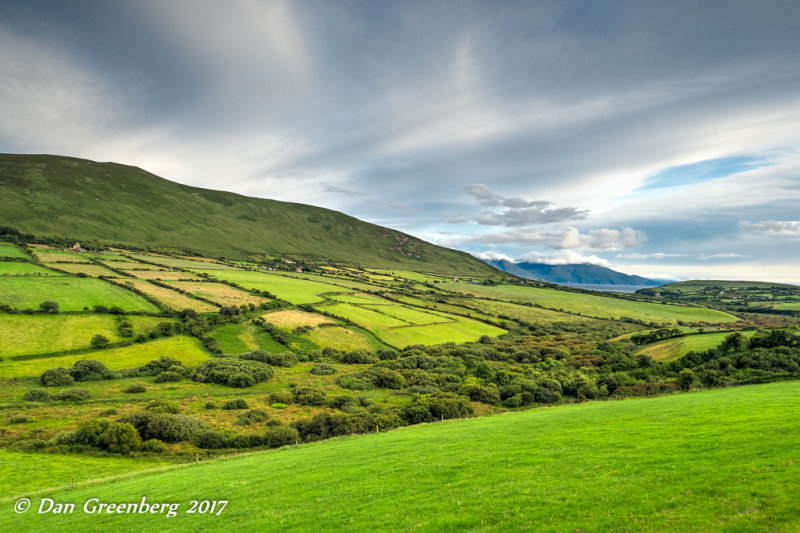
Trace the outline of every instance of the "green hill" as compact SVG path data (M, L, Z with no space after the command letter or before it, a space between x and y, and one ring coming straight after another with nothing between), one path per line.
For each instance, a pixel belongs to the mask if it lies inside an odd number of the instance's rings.
M10 496L0 508L0 519L10 530L29 531L484 531L797 531L800 466L797 461L799 382L787 382L641 400L595 402L420 426L386 433L338 439L147 474L86 486L79 473L53 464L51 482L69 485L70 475L78 476L78 488L31 496L32 508L25 514L15 514ZM83 503L140 503L145 496L147 503L180 503L174 517L157 514L84 513ZM229 501L220 516L208 512L187 514L191 500ZM77 503L72 514L37 514L42 496L59 503ZM51 458L44 454L36 462L43 469Z
M61 156L0 154L0 224L39 236L55 236L84 241L152 249L187 250L212 256L238 259L263 256L288 256L305 260L337 261L368 267L403 268L444 274L495 275L496 271L468 254L437 246L397 231L367 223L335 211L307 205L246 197L232 193L198 188L174 183L138 168L114 163L101 163Z

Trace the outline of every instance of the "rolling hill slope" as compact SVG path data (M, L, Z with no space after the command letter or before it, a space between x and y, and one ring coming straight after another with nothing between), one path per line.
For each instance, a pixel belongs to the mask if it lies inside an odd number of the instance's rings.
M650 286L658 285L658 282L639 276L626 274L601 266L589 264L577 264L555 265L525 262L516 263L506 260L484 260L489 264L500 270L525 278L561 284L568 283L611 285Z
M187 250L217 257L240 258L269 255L344 262L369 267L405 268L438 273L490 276L498 272L468 254L436 246L398 231L367 223L338 212L308 205L245 197L237 194L192 187L171 182L135 167L112 163L100 163L62 156L1 154L0 159L0 224L39 236L56 236L85 241L155 249Z

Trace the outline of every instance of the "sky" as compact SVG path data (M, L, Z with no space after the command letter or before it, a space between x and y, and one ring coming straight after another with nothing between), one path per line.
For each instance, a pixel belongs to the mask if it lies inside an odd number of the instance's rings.
M561 264L587 262L658 279L753 279L800 283L800 2L774 0L494 1L160 0L78 1L0 0L0 152L57 154L136 165L172 181L247 195L324 206L482 257Z

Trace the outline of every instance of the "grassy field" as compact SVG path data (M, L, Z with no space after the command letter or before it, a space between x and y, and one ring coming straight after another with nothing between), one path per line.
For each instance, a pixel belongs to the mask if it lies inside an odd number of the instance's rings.
M716 333L692 335L668 339L643 346L635 353L640 354L648 355L657 361L663 362L679 358L691 351L706 351L720 345L723 341L732 332L725 332L721 333ZM754 331L742 331L745 336L750 337L756 332Z
M28 262L4 261L0 261L0 276L40 275L51 276L58 276L63 274L54 271ZM57 265L59 267L65 265Z
M528 302L534 303L550 309L563 310L584 315L605 318L620 318L625 316L636 319L661 323L674 323L680 320L688 322L732 322L738 319L734 316L723 312L705 308L681 306L632 301L623 299L573 292L510 285L486 286L450 282L441 284L442 288L474 295L478 297Z
M372 309L403 321L409 324L421 325L453 321L455 317L420 310L395 303L388 305L364 305L363 308Z
M36 257L43 263L54 262L63 262L90 263L89 258L84 255L77 252L67 252L58 250L43 248L45 249L36 249L35 252Z
M217 311L218 307L206 302L189 297L173 290L156 285L144 280L133 280L125 279L123 282L152 297L168 307L177 311L185 309L192 309L198 312L210 312Z
M340 317L346 318L371 330L375 330L409 325L409 323L378 311L351 304L342 303L337 304L322 306L319 309Z
M559 322L574 323L590 322L592 320L569 314L545 309L491 300L473 299L465 299L462 303L486 313L493 315L503 315L522 320L535 324L550 324Z
M126 272L138 278L148 280L162 280L168 282L178 280L183 280L198 281L202 279L197 275L181 271L161 270L145 270L137 269L135 270L126 270Z
M295 304L306 304L318 302L322 300L321 294L329 292L339 292L346 290L341 287L325 283L304 280L280 275L249 271L215 270L204 272L214 277L235 283L248 289L266 290L280 298Z
M381 330L375 334L387 344L400 348L411 345L419 344L428 345L448 342L461 343L477 341L481 336L496 336L506 333L503 329L480 322L461 317L456 322L418 326L394 328Z
M156 313L160 311L154 305L133 293L98 279L65 277L0 277L0 304L6 304L18 309L38 309L40 304L45 301L53 301L59 303L61 311L80 311L87 307L91 309L94 305L115 306L127 311L142 311Z
M89 359L101 361L109 368L114 369L128 368L142 365L152 360L167 355L178 359L188 366L198 364L209 357L195 338L182 336L175 336L140 344L134 344L129 346L95 351L85 354L64 356L17 361L11 361L5 360L0 363L0 377L7 378L32 377L41 375L44 370L58 366L69 367L78 360Z
M172 267L190 269L204 269L208 270L227 269L231 269L232 267L208 261L198 261L185 259L174 257L159 256L139 254L130 254L130 257L150 263L154 263L168 267Z
M792 382L670 396L656 399L596 402L414 427L392 432L353 437L254 454L48 494L55 501L77 503L75 513L67 515L14 514L11 503L0 507L0 520L11 529L29 532L63 530L212 531L521 531L796 531L800 514L797 503L800 492L800 467L796 455L800 430L796 422L800 407L800 383ZM180 513L172 519L158 514L84 514L80 508L91 497L107 503L139 502L144 495L148 502L180 502ZM220 516L185 513L190 500L229 500L229 504ZM33 496L32 503L36 510L40 497Z
M263 297L254 295L248 292L220 283L181 281L175 282L170 282L169 285L210 300L224 306L239 306L243 304L251 304L258 305L269 300Z
M84 273L93 277L105 276L114 277L119 277L121 275L100 265L89 263L58 263L56 264L52 264L53 267L73 274L78 273Z
M317 326L324 323L333 323L331 319L325 316L298 310L283 310L265 314L261 316L268 322L281 328L289 330L303 326Z
M216 339L224 354L237 355L244 352L259 349L265 350L271 353L278 353L287 351L287 348L277 342L266 332L257 328L250 324L226 324L214 330L210 335L212 338Z
M21 258L30 259L30 256L22 251L21 249L16 246L8 244L0 243L0 257Z
M118 319L109 315L0 315L0 355L4 358L18 355L48 353L89 347L91 339L95 334L101 334L113 342L125 340L118 333ZM133 335L147 334L160 322L173 322L171 318L131 316L127 318L133 326Z
M338 327L332 327L316 328L304 334L303 337L307 339L319 348L323 348L329 346L339 350L348 351L360 349L373 351L385 348L381 343L366 333L353 328Z

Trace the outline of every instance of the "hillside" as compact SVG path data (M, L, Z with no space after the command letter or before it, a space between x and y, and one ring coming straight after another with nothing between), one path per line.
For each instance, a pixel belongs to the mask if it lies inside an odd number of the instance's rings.
M497 272L468 254L436 246L398 231L367 223L338 212L308 205L247 197L232 193L198 188L172 182L135 167L58 156L0 154L0 224L39 236L54 236L101 244L167 250L186 250L211 256L238 259L276 255L308 260L336 261L367 267L403 268L436 273L487 276Z
M552 265L540 263L521 262L517 263L505 260L485 260L486 263L500 270L520 277L561 284L569 283L607 285L652 286L657 285L658 282L639 276L625 274L602 266L587 264Z
M16 531L89 530L186 531L341 531L706 531L791 531L796 525L800 466L796 463L797 413L800 408L799 382L789 382L640 400L589 403L421 426L391 432L332 440L89 485L78 475L78 489L68 489L71 470L55 469L52 482L66 488L45 495L60 503L77 502L74 514L36 514L42 495L32 496L32 510L15 515L10 504L0 508L0 519ZM172 519L160 514L84 514L83 503L93 497L104 503L141 502L143 495L148 502L175 502L181 505ZM190 500L228 500L222 514L186 514ZM37 460L41 466L60 457L43 454Z

